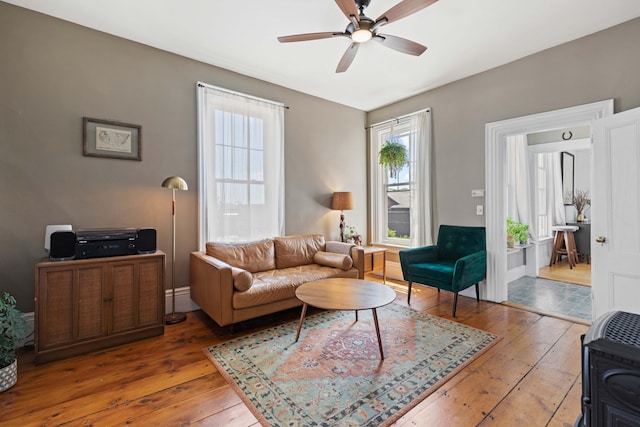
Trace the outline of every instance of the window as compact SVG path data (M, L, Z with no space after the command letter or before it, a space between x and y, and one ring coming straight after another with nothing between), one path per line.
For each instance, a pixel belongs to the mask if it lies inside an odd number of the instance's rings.
M371 151L370 163L371 167L372 238L373 242L409 246L419 246L431 244L430 185L430 112L427 110L404 117L372 126L370 135ZM406 147L409 161L393 178L389 170L378 163L378 152L387 141L399 143Z
M200 249L209 241L249 241L283 234L284 225L283 128L283 105L199 83L198 84L199 131L198 136L199 177Z

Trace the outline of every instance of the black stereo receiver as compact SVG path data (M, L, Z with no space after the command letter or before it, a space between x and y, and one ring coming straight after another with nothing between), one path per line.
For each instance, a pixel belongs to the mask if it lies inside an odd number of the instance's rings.
M156 252L156 230L152 228L120 228L118 229L96 229L80 230L76 232L70 231L56 231L51 236L51 243L50 260L82 259L150 253Z

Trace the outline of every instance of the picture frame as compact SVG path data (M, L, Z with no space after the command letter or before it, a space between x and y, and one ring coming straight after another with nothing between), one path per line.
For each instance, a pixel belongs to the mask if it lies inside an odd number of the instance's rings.
M574 189L574 155L570 153L566 152L561 152L561 167L563 199L563 203L565 206L569 205L573 205Z
M141 126L122 122L83 117L83 155L87 156L141 161L142 141Z

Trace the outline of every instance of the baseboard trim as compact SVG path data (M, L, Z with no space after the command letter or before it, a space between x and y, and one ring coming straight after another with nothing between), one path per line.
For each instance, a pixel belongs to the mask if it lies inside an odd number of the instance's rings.
M176 288L175 300L176 302L176 312L188 312L198 310L201 308L193 302L190 297L190 287L182 287L180 288ZM165 291L165 313L172 313L172 290L170 289Z

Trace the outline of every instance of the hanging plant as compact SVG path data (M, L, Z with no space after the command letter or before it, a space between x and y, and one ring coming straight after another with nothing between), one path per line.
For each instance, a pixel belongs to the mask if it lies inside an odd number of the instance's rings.
M406 147L401 143L394 141L386 141L379 152L379 164L388 168L391 178L396 178L399 172L404 166L408 164L407 153Z

